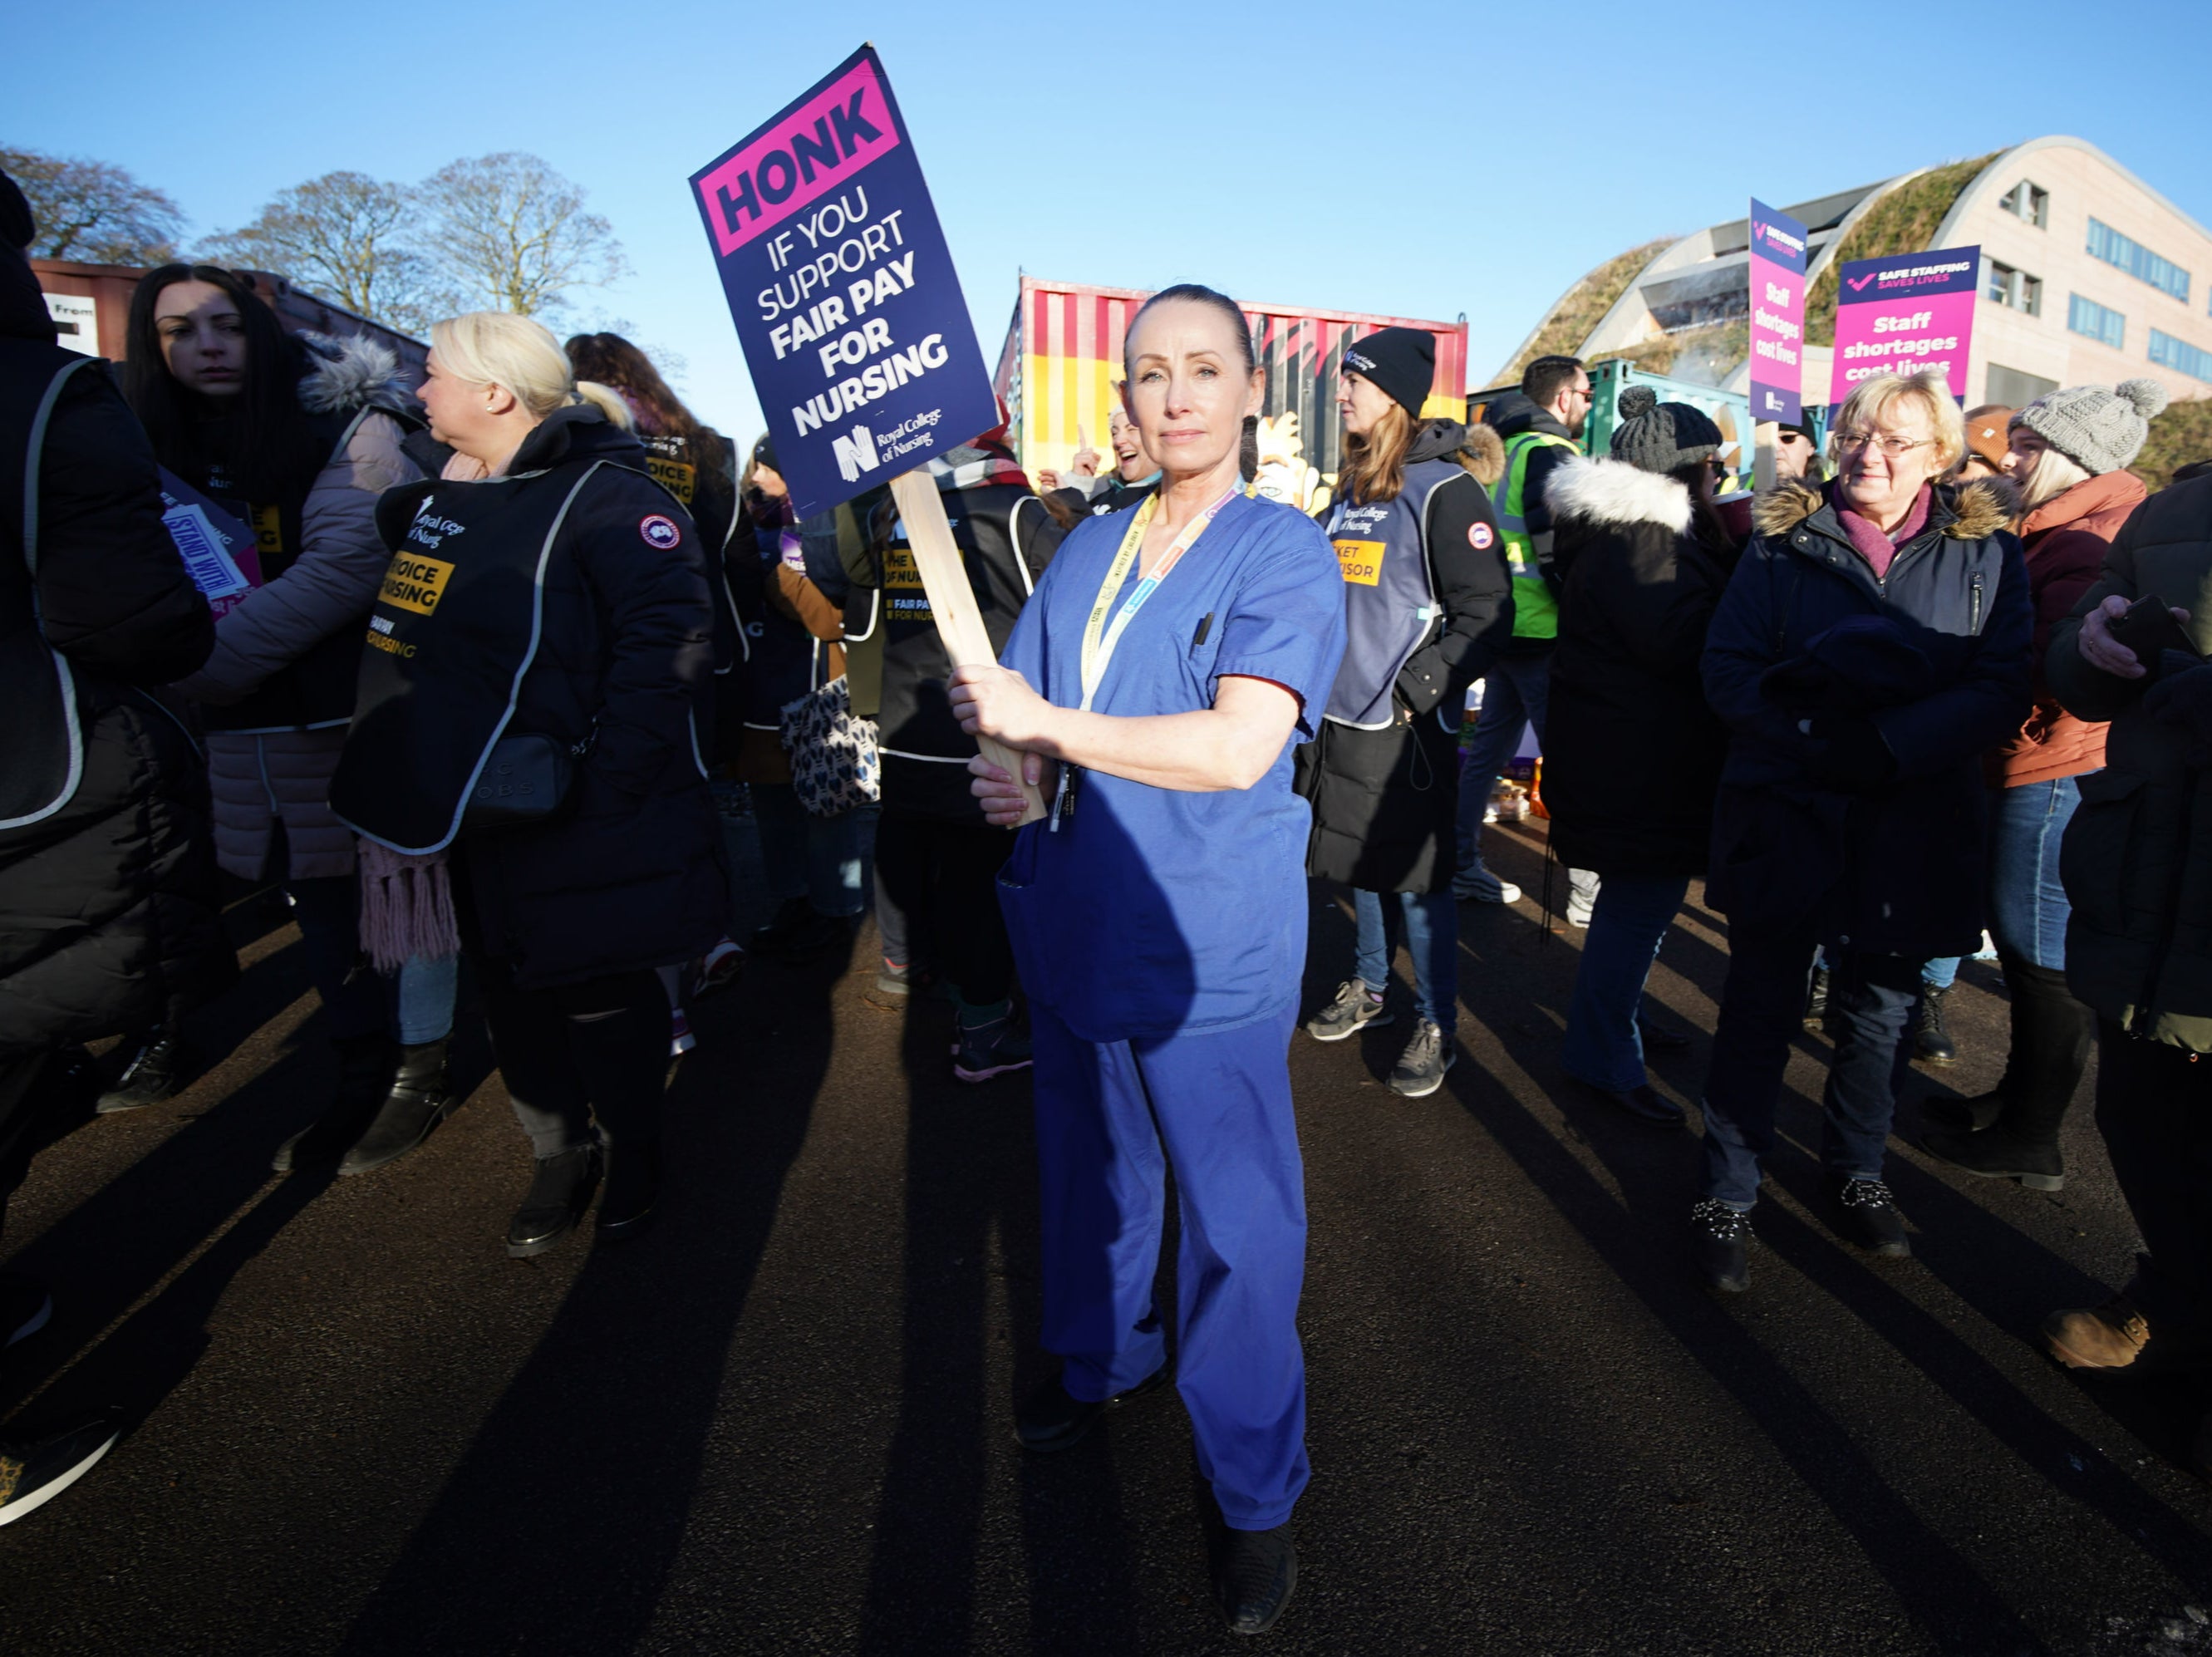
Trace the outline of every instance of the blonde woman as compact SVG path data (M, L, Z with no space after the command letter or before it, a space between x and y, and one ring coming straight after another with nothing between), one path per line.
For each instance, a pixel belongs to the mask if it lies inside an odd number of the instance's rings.
M1894 1104L1893 1069L1929 958L1971 953L1984 926L1983 754L2016 732L2028 708L2033 614L2009 485L1997 479L1943 484L1966 446L1960 414L1944 381L1928 373L1866 380L1843 404L1831 440L1837 476L1821 489L1787 480L1758 499L1754 531L1710 625L1702 671L1707 698L1730 732L1715 817L1707 900L1730 919L1730 961L1705 1092L1703 1193L1692 1214L1695 1261L1710 1286L1731 1293L1747 1288L1747 1223L1774 1139L1776 1108L1815 945L1829 962L1835 1047L1824 1100L1823 1162L1833 1224L1845 1240L1880 1255L1909 1253L1904 1223L1881 1173Z
M711 697L711 613L705 561L690 516L651 478L618 397L574 379L558 343L534 321L479 312L435 325L422 398L434 433L480 481L430 480L386 492L377 519L394 559L369 625L356 719L332 786L332 807L364 837L407 859L443 859L461 941L474 957L504 1083L537 1157L535 1179L507 1233L511 1255L540 1253L578 1222L605 1164L599 1235L633 1233L652 1213L659 1184L660 1100L669 1042L669 1005L655 968L697 956L716 941L727 904L719 836L702 763ZM527 822L484 821L483 787L527 736L570 756L571 776L554 812ZM437 887L418 862L378 884L377 897ZM379 937L419 926L435 901L368 926ZM547 786L548 772L526 767L509 776Z
M2064 1179L2058 1132L2083 1073L2095 1032L2094 1014L2070 993L2065 980L2065 935L2070 908L2058 869L2060 841L2081 801L2079 779L2104 767L2106 725L2076 719L2060 706L2039 671L2051 629L2097 581L2111 541L2148 492L2127 467L2147 441L2149 421L2166 405L2165 387L2148 379L2055 391L2010 416L2006 469L2023 495L2020 531L2035 610L2035 701L2024 723L1990 755L1986 768L1991 792L1990 926L2010 992L2011 1038L2005 1074L1993 1092L1971 1100L1929 1102L1927 1150L1975 1175L2014 1179L2033 1189L2059 1190Z

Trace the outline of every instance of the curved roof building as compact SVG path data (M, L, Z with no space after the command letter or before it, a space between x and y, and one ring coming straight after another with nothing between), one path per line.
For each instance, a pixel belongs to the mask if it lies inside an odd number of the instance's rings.
M2112 157L2080 138L2045 136L1983 157L1934 167L1783 208L1810 228L1804 392L1808 403L1827 402L1838 265L1848 260L1966 245L1982 247L1983 274L1965 402L2018 404L2057 385L2154 377L2179 399L2212 395L2212 233ZM1740 391L1747 385L1748 222L1742 217L1612 260L1569 289L1497 378L1501 384L1540 351L1568 351L1585 358L1626 357L1655 372Z

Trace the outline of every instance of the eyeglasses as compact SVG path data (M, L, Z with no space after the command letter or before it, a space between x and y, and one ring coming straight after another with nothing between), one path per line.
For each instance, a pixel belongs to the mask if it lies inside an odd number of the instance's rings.
M1895 458L1932 442L1934 439L1910 440L1892 436L1881 436L1867 432L1843 432L1835 434L1834 442L1838 451L1863 449L1870 446L1877 448L1888 458Z

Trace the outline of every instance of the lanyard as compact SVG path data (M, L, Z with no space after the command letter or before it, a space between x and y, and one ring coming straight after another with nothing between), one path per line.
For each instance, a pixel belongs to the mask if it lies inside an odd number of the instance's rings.
M1085 628L1080 653L1081 708L1088 712L1124 632L1134 616L1223 507L1240 495L1241 488L1233 488L1188 524L1149 573L1142 578L1108 627L1105 616L1134 561L1159 501L1157 494L1141 506L1104 578Z

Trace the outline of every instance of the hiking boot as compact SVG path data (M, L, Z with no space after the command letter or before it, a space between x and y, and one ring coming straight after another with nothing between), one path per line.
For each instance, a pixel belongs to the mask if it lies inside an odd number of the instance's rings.
M2151 1336L2148 1320L2124 1295L2115 1295L2097 1308L2063 1309L2050 1314L2041 1326L2047 1350L2065 1366L2076 1369L2120 1369L2134 1365Z
M1724 1293L1742 1293L1748 1289L1747 1247L1752 1236L1747 1214L1717 1199L1708 1198L1695 1203L1690 1214L1693 1265L1708 1287Z
M1389 1087L1402 1096L1419 1099L1434 1093L1440 1087L1446 1071L1456 1062L1455 1045L1433 1020L1420 1019L1389 1076Z
M595 1230L601 1240L619 1240L641 1233L653 1218L658 1197L662 1164L660 1145L651 1143L625 1143L607 1146L601 1153L605 1170Z
M536 1160L532 1186L513 1217L507 1237L507 1252L513 1258L527 1258L546 1252L573 1228L586 1209L598 1180L600 1161L599 1146L586 1145Z
M53 1302L45 1284L22 1273L0 1272L0 1350L36 1334L49 1323L53 1311Z
M447 1115L454 1103L447 1072L447 1040L401 1047L396 1071L372 1120L341 1158L337 1171L341 1177L361 1174L394 1162L417 1148Z
M77 1480L106 1454L119 1436L119 1429L111 1417L103 1415L36 1441L0 1438L0 1526L9 1524L39 1508Z
M395 1081L398 1050L381 1034L334 1039L331 1044L338 1055L339 1076L332 1105L313 1123L283 1143L272 1157L271 1169L283 1174L297 1168L332 1167L347 1156L376 1119Z
M1030 1066L1033 1061L1030 1033L1018 1023L1010 1011L970 1025L963 1013L953 1048L955 1077L965 1083L980 1083L1002 1074Z
M1382 994L1367 987L1363 980L1356 978L1340 984L1333 999L1305 1024L1308 1033L1321 1042L1335 1042L1347 1038L1363 1027L1387 1025L1394 1022L1394 1016L1384 1010Z
M100 1095L95 1105L98 1114L113 1114L137 1109L167 1101L180 1092L199 1071L198 1055L177 1030L162 1027L147 1034L141 1041L112 1086Z
M1264 1633L1273 1627L1291 1599L1297 1578L1297 1555L1288 1523L1267 1530L1255 1531L1224 1528L1212 1547L1212 1574L1215 1596L1232 1632L1250 1636Z
M1917 1008L1912 1041L1914 1059L1938 1067L1955 1062L1958 1049L1948 1032L1944 1019L1944 1003L1954 986L1938 987L1923 984L1922 997Z
M1158 1371L1123 1391L1097 1402L1077 1399L1066 1392L1061 1375L1055 1375L1036 1389L1016 1411L1017 1438L1024 1448L1045 1454L1070 1448L1081 1441L1104 1414L1162 1387L1169 1378L1169 1368L1164 1363Z
M1479 858L1457 872L1451 886L1455 899L1496 904L1509 904L1521 901L1522 891L1517 885L1504 880L1488 870Z
M1831 1181L1834 1226L1838 1234L1854 1245L1884 1257L1905 1257L1911 1251L1903 1217L1886 1182L1877 1178L1853 1177Z

